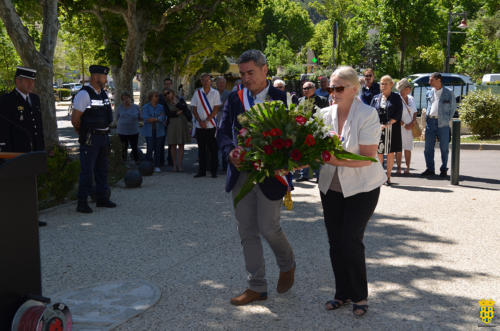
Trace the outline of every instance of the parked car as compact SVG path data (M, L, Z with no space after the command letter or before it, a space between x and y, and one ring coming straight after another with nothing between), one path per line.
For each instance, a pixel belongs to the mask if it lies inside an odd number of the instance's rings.
M62 88L65 88L70 90L71 92L71 96L77 95L75 94L79 92L78 91L82 88L82 85L78 83L64 83L63 85L62 83Z
M476 87L470 77L464 75L447 73L441 73L442 77L442 82L445 88L453 91L456 98L457 104L461 101L462 97L468 94L470 91L474 91ZM429 79L432 73L421 73L408 76L407 79L414 84L412 94L414 97L417 110L419 115L421 114L421 110L426 107L426 92L431 89L429 83ZM453 117L458 117L458 106L456 111Z
M487 83L498 82L496 81L500 82L500 73L493 73L491 74L486 74L482 77L482 81L481 85L487 85Z

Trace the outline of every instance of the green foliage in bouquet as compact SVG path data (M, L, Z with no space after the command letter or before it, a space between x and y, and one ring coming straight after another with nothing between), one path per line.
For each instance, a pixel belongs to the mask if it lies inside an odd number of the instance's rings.
M333 154L337 159L364 160L369 160L377 163L376 159L355 154L344 150L342 146L342 141L336 133L330 131L320 118L313 114L313 103L307 103L303 106L296 106L292 104L288 110L280 100L256 105L244 113L238 116L238 120L242 127L238 136L239 147L233 155L243 161L240 170L249 172L249 177L234 200L235 207L245 195L251 191L256 183L262 182L265 178L276 176L281 182L280 176L302 166L308 165L313 169L317 169L325 162L330 160Z

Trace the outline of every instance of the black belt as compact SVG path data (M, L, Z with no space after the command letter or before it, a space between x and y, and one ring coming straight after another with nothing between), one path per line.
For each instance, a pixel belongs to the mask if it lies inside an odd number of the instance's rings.
M428 118L434 119L438 119L438 116L428 116Z

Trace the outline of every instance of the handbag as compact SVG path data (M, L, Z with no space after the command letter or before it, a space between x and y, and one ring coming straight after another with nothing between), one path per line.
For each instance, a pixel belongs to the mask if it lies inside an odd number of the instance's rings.
M414 125L412 127L412 134L414 138L418 138L422 135L422 131L418 123L418 121L415 121ZM403 102L411 118L411 113L408 106L404 100L403 101Z

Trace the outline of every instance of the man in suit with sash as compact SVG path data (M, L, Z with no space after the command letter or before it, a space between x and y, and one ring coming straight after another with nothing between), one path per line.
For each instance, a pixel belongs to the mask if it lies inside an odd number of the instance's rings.
M244 305L254 301L267 299L267 282L265 276L265 264L261 236L265 238L274 252L280 271L277 287L278 293L284 293L292 287L294 281L295 261L292 249L280 226L280 214L282 199L286 192L288 187L272 176L257 185L242 199L235 208L235 215L241 240L248 278L248 287L242 294L231 299L232 305ZM240 162L238 158L234 157L237 146L237 136L241 127L238 121L237 116L249 109L255 104L273 100L282 100L286 105L286 94L272 86L266 78L268 70L266 57L260 50L246 50L238 60L239 70L241 75L244 88L238 91L233 91L225 104L217 138L219 147L229 158L225 191L231 192L234 199L248 177L247 173L239 171Z
M198 145L199 168L198 173L193 177L197 178L206 176L206 171L208 167L208 161L210 161L209 169L213 178L217 178L218 152L216 138L216 116L219 110L221 103L219 92L211 87L211 78L208 73L204 73L200 76L202 87L196 90L191 101L192 112L196 120L196 137Z

